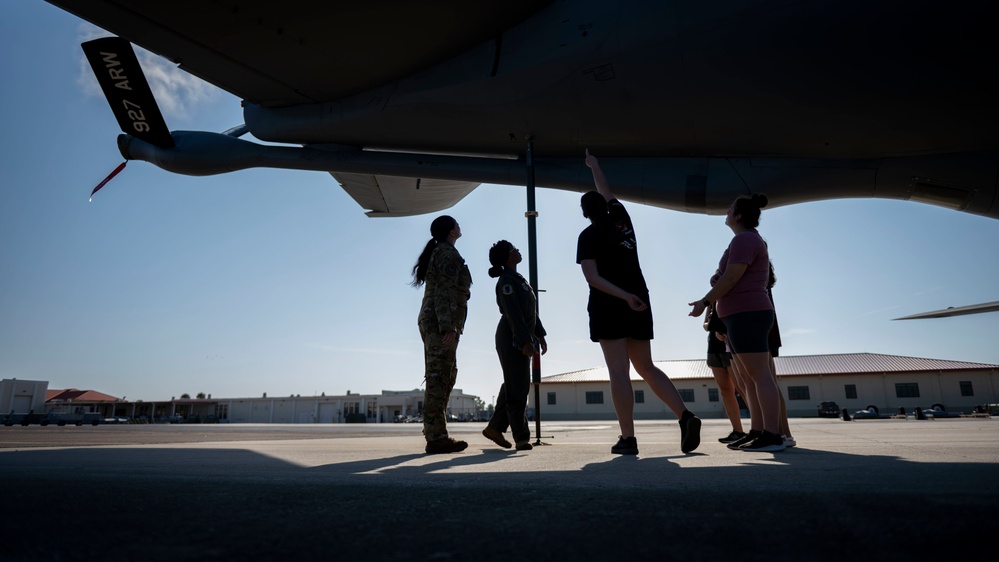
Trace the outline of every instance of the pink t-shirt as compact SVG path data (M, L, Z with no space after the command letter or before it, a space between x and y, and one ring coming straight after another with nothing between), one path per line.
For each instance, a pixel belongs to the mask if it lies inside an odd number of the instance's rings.
M747 230L735 236L719 261L719 276L725 272L729 264L743 263L749 264L744 274L730 291L717 300L717 310L719 317L726 317L738 313L773 309L773 305L768 296L767 285L769 278L769 257L767 245L756 230Z

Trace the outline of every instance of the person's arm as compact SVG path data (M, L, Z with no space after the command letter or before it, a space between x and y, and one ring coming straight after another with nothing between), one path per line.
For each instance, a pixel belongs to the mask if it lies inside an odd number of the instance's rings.
M707 306L705 302L714 303L720 298L724 296L735 286L745 273L749 265L748 263L729 263L725 271L719 278L710 291L700 300L688 303L693 309L689 315L693 317L699 317L703 313Z
M597 158L589 153L588 149L586 149L585 163L591 170L596 190L604 197L606 201L611 201L614 197L610 189L609 185L605 176L599 165Z
M598 271L596 260L592 259L584 259L580 263L585 278L588 284L600 291L621 299L626 301L631 309L637 311L641 311L647 309L647 304L637 296L618 287L601 276Z
M548 346L545 337L547 333L542 324L540 317L537 317L534 335L537 338L541 348L540 351L543 356L547 351Z

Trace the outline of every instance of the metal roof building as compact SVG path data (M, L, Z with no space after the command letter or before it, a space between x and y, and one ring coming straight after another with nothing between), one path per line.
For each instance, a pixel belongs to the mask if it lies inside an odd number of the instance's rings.
M975 405L996 403L999 386L999 365L866 353L777 357L775 362L780 388L785 397L789 416L816 416L818 402L834 401L844 408L857 411L873 404L883 411L896 411L900 406L910 411L917 406L925 408L933 404L943 404L950 411L970 411ZM607 367L601 367L541 377L541 418L547 420L574 419L614 419ZM659 361L654 362L674 383L689 408L703 418L724 418L724 411L712 373L703 359ZM674 418L673 414L650 390L633 369L631 375L636 396L635 419Z

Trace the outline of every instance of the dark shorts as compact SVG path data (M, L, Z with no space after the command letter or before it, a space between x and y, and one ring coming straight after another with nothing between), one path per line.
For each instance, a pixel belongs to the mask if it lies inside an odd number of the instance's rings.
M588 305L590 337L591 341L624 339L653 340L653 318L650 305L642 312L633 311L624 300L612 297L606 298L595 298L591 297ZM638 295L648 304L648 295Z
M729 352L715 353L709 353L707 355L707 366L711 368L727 368L731 363L731 356Z
M764 310L738 313L722 318L727 328L728 344L734 354L768 352L770 351L769 342L770 331L774 320L774 310Z

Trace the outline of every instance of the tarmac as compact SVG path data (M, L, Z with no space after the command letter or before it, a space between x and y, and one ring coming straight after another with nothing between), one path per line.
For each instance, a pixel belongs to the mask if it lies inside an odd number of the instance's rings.
M807 418L791 420L797 447L776 454L732 451L716 441L730 430L727 420L704 420L701 446L691 454L680 453L677 421L637 421L638 456L615 456L609 452L619 433L616 421L543 422L538 447L523 453L499 448L480 435L484 423L451 423L451 436L470 442L467 451L451 455L424 455L420 424L262 425L253 424L52 426L0 427L0 557L1 561L356 560L851 560L994 560L999 504L999 419L844 420Z

